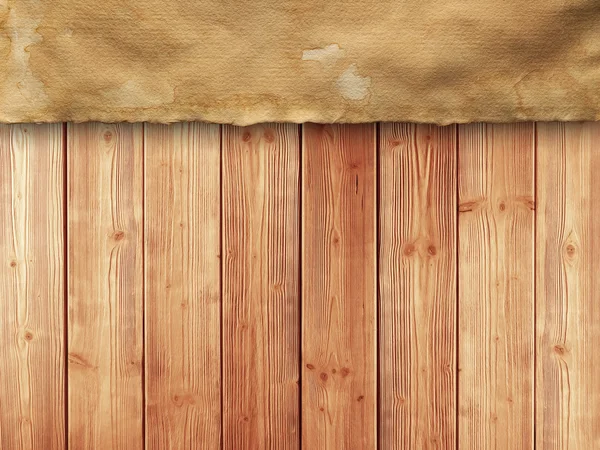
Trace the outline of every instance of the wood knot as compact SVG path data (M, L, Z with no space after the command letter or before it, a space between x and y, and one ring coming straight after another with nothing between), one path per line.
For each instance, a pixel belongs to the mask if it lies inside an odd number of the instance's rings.
M364 398L363 394L362 396L361 394L357 399L358 402L361 402Z
M315 368L315 366L309 363L305 365L307 366L306 367L310 370L314 370Z
M504 203L503 201L499 203L499 209L501 212L506 210L506 206L505 201Z
M415 250L415 246L414 245L409 243L410 244L406 244L404 248L404 252L403 252L405 256L409 257L413 254Z
M342 368L340 372L341 372L341 376L344 378L349 375L350 371L348 368L344 367L345 368Z
M249 131L245 131L242 136L242 140L245 142L249 142L250 141L252 137L250 132Z
M172 397L172 401L177 407L181 407L186 404L190 405L194 405L195 404L195 400L193 395L189 393L182 393L178 394L174 394Z
M124 239L125 235L126 234L122 231L115 231L112 236L115 241L119 241Z
M32 333L30 331L26 331L28 332L25 332L24 337L26 341L32 341L34 337Z
M437 250L435 246L434 245L430 245L429 247L428 245L427 251L430 256L435 256L437 254Z
M567 349L562 344L558 344L554 346L554 352L557 354L562 356L566 354L567 353Z
M323 371L320 375L321 380L324 382L326 382L328 379L328 375L324 372Z
M460 204L459 205L459 212L470 212L475 210L480 207L483 203L483 200L475 200L471 201L467 201Z
M270 129L266 129L264 133L264 138L266 142L270 143L274 142L275 138L274 132Z
M17 262L14 260L13 259L10 263L10 267L14 267L13 268L17 266Z
M112 132L107 130L107 131L104 132L103 137L104 141L108 143L109 142L112 140L113 136Z
M517 201L519 202L526 207L531 210L534 211L536 207L534 199L530 197L526 196L520 196L522 197L517 197Z
M566 254L569 258L573 258L575 256L576 252L576 246L571 243L569 243L565 248Z
M79 366L88 369L96 370L97 366L94 365L87 360L81 355L74 353L69 353L68 356L68 362L70 366Z

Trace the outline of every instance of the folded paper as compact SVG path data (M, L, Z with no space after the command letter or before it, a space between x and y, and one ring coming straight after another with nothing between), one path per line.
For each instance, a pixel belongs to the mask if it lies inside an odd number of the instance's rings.
M267 121L330 122L410 121L442 123L480 121L506 122L521 120L600 120L600 1L592 0L234 0L0 0L0 122L85 121L89 120L166 122L194 120L242 124Z

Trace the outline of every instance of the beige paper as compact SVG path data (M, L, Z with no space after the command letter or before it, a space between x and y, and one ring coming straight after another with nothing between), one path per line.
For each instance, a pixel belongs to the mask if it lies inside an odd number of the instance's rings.
M444 123L478 121L551 120L598 120L600 116L600 1L596 0L351 0L13 0L0 0L0 122L82 121L165 121L198 120L242 124L265 121L328 122L408 121Z

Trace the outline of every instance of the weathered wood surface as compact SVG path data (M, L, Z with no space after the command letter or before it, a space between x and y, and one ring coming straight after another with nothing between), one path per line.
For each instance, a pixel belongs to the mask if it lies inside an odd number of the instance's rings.
M319 125L266 124L243 128L198 123L164 124L0 125L0 450L115 449L308 449L522 449L567 450L600 448L600 269L600 123L476 124L444 127L410 124Z
M380 421L380 449L422 449L429 448L452 449L456 448L456 362L457 348L456 325L456 271L457 197L456 172L457 167L456 126L444 127L407 124L382 124L380 129L379 184L379 272L380 312L379 319Z
M459 125L458 189L459 193L458 272L459 347L458 400L459 449L533 449L534 359L534 176L535 167L534 128L532 123L495 125L481 124Z
M322 125L308 124L303 126L302 171L302 428L302 445L304 449L373 449L377 448L376 423L377 390L376 315L377 298L376 285L377 270L376 261L376 146L375 125Z
M134 450L143 448L143 256L143 126L139 124L106 125L93 124L69 124L67 153L68 279L68 419L69 448L73 450L96 448Z
M64 343L65 275L64 247L65 243L64 170L63 125L0 125L0 252L2 261L0 271L0 449L21 450L28 449L57 450L65 447L65 347Z
M299 413L299 317L300 313L299 290L299 174L300 162L298 125L265 124L244 128L223 126L223 250L222 266L223 280L223 441L225 449L297 449L299 445L300 418Z
M536 420L537 448L545 450L563 450L600 448L600 329L600 123L571 124L549 123L537 125L537 190L538 194L536 250L537 358Z
M219 448L221 440L221 408L220 247L220 125L190 123L173 125L147 125L145 131L144 165L145 169L145 246L146 428L146 450Z

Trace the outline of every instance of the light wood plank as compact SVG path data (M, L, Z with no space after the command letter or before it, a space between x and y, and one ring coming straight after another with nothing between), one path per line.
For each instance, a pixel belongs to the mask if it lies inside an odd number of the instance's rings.
M600 123L539 123L537 130L537 173L538 187L536 272L537 276L537 347L536 414L537 448L547 450L600 449L600 296Z
M302 443L303 449L376 449L376 298L376 154L375 125L327 125L305 124L303 128L302 172L303 188L302 246Z
M183 123L170 126L146 124L145 129L145 201L146 363L147 449L221 449L221 415L220 308L220 126L215 124Z
M379 333L380 339L380 449L456 449L456 302L456 238L457 234L456 181L456 127L406 124L382 124L380 131L380 185L379 189L380 245L379 265L380 309Z
M69 124L68 133L68 294L69 309L68 324L69 449L115 449L134 450L143 448L142 422L143 418L142 362L143 354L143 266L142 237L143 181L142 124Z
M64 322L65 293L64 272L64 165L63 130L62 124L44 125L0 125L0 251L2 258L0 269L0 359L2 366L0 372L0 448L14 450L26 449L55 450L64 448L65 437L64 378L65 357Z
M534 295L534 126L530 123L506 125L471 124L459 126L459 353L459 449L533 449Z
M227 126L223 128L223 330L223 430L224 448L234 450L297 449L299 445L299 297L299 126L267 124L243 128Z

